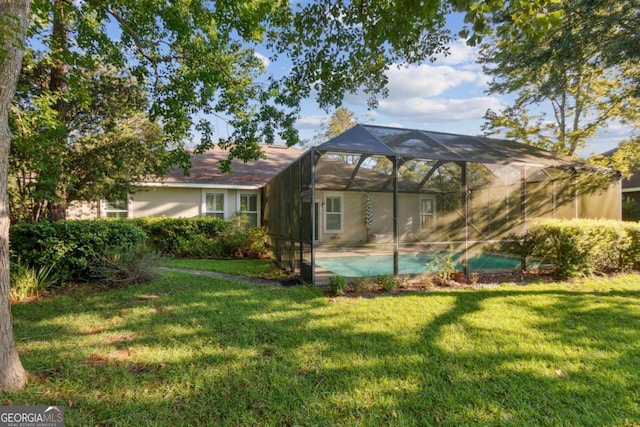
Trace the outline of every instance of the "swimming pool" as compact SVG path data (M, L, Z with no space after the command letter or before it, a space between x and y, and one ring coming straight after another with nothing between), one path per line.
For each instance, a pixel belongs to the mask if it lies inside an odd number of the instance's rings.
M372 255L368 256L356 256L316 258L316 265L331 271L335 274L347 277L358 277L375 276L393 273L393 256L387 255ZM493 254L480 254L469 258L469 271L510 271L520 266L520 259ZM436 254L430 253L420 253L416 254L399 254L399 274L414 274L427 273L436 271ZM457 270L462 270L462 255L456 254L453 258Z

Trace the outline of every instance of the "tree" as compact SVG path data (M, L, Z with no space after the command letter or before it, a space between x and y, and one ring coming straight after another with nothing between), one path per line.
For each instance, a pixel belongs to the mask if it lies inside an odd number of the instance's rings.
M359 121L355 116L354 112L345 107L340 107L329 118L328 122L323 123L315 134L312 140L312 144L316 145L322 143L339 135L359 123Z
M30 0L0 0L0 26L4 29L0 33L0 212L0 391L9 391L23 388L26 384L27 377L16 350L13 334L9 295L9 215L8 184L7 173L11 136L8 124L8 111L18 81L23 53L23 46L26 36L29 14Z
M66 108L69 112L62 121L56 111L55 95L49 89L49 72L46 57L34 58L32 51L27 53L23 62L23 69L9 120L14 137L10 155L10 192L12 221L37 220L46 215L52 217L62 216L72 201L94 201L102 198L115 199L122 198L134 190L133 184L151 175L163 176L176 160L176 154L182 154L180 143L171 151L160 125L149 120L146 113L147 101L146 94L133 78L106 66L100 66L94 71L85 72L75 84L75 96L67 95Z
M640 171L640 137L636 136L636 137L622 141L610 156L605 156L600 154L592 156L590 161L596 164L611 168L618 171L624 178L631 178L636 172Z
M507 38L501 36L500 28L512 19L508 15L498 22L494 41L483 45L481 59L486 73L494 77L489 89L490 93L515 94L516 98L512 105L501 112L487 111L484 129L488 134L503 132L510 138L566 155L574 155L585 143L610 122L617 120L636 125L638 120L638 99L631 95L636 87L629 84L637 72L637 65L630 60L619 61L613 66L602 60L602 50L594 44L581 45L583 30L587 26L585 10L573 6L573 2L563 1L548 5L551 11L562 17L552 29L537 37L529 37L525 34L509 32ZM619 11L624 6L608 4L598 4L601 9L588 11L593 14L601 15ZM551 116L539 107L545 104L550 107Z

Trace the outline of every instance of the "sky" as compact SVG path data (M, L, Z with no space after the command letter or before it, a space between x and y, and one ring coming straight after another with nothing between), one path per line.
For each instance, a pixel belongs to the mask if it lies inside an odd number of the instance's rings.
M367 98L365 94L346 95L343 106L354 112L356 117L360 123L475 135L482 134L483 117L487 109L499 110L509 104L509 97L487 94L488 84L490 77L483 73L481 64L476 63L479 49L467 46L464 40L460 39L450 45L449 55L438 57L435 62L415 66L389 69L389 97L379 99L379 107L371 112L367 108ZM322 124L327 122L332 112L328 113L318 108L312 100L306 100L302 105L301 114L296 125L303 140L310 140L318 130ZM629 129L621 125L611 125L589 143L587 147L579 152L580 156L585 157L615 148L618 143L629 135ZM285 72L274 68L282 65L267 63L269 72Z

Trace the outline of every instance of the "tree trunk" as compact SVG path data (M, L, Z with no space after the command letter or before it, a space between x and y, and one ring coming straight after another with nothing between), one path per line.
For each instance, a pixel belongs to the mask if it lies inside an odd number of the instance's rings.
M30 10L30 0L0 0L0 24L3 29L0 33L0 390L5 392L25 388L27 381L27 377L16 350L11 317L9 293L10 280L9 267L9 228L10 222L8 192L8 164L11 136L8 124L8 112L16 87L21 68L26 32Z
M68 52L69 45L68 36L68 26L65 13L65 6L66 0L53 0L53 16L51 40L51 46L53 59L53 63L50 70L49 88L52 93L65 96L68 91L68 75L69 67L65 62ZM60 221L66 218L66 196L65 186L63 180L64 173L62 172L57 187L57 196L61 199L57 200L49 200L47 204L47 210L48 218L53 221ZM69 105L64 96L60 96L57 100L55 107L59 120L65 123L69 123L70 119L69 114ZM65 150L66 136L60 138L58 142L61 146L61 150ZM63 161L60 159L59 169L64 172Z

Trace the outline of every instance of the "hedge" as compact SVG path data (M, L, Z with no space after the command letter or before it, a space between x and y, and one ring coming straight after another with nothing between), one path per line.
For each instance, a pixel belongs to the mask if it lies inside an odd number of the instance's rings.
M640 224L636 223L611 220L595 220L583 219L561 220L552 219L535 221L529 228L526 238L534 246L531 255L544 259L554 266L556 275L563 278L602 273L607 273L636 270L640 267Z
M221 236L230 229L230 224L222 219L212 217L180 218L146 217L130 220L141 227L148 235L147 244L154 250L165 256L184 257L213 257L222 256L223 249L218 241Z
M257 258L266 256L268 252L266 245L266 235L261 228L253 226L246 226L242 216L238 216L229 221L211 217L181 218L141 218L130 220L142 227L148 235L147 243L154 250L166 256L186 258Z
M107 220L88 220L86 221L63 221L55 222L43 221L31 223L21 223L10 226L10 251L11 261L20 265L39 266L53 266L52 274L60 280L92 280L92 270L107 257L116 254L125 253L137 250L144 245L146 235L142 228L131 222Z

